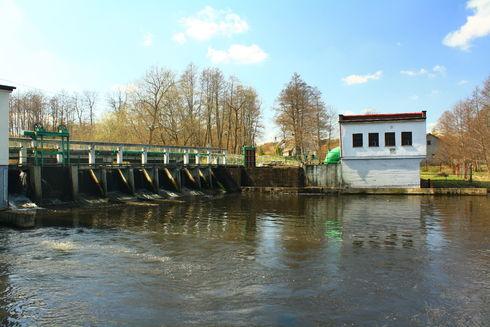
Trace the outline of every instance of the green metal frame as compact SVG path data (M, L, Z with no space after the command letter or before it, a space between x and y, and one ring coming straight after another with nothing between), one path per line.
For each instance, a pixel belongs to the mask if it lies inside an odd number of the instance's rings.
M256 149L256 147L254 146L242 146L242 159L243 165L246 165L246 154L247 150L251 150L255 151Z
M28 131L30 130L23 131L23 135L31 138L34 142L33 155L34 153L34 164L42 166L44 165L44 160L46 155L62 155L62 164L67 165L70 163L70 135L68 129L63 125L59 125L56 132L46 131L41 124L38 123L34 125L34 131ZM60 139L60 145L59 150L44 149L44 143L46 138L53 139Z

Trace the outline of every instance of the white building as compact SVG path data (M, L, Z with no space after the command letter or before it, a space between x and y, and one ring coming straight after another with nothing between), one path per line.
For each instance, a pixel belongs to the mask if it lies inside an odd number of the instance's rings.
M8 205L8 173L9 151L9 104L9 98L10 94L15 88L10 86L0 85L0 209L5 209Z
M346 187L357 188L397 188L420 187L420 162L426 157L426 111L412 113L352 115L339 115L342 176L343 182Z

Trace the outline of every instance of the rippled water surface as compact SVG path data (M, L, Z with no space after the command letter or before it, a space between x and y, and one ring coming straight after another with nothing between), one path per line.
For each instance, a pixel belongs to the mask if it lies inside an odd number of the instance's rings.
M217 326L336 326L340 325L381 326L490 326L490 199L486 197L350 196L343 197L270 195L238 195L216 199L149 207L137 206L118 208L50 213L39 219L37 228L29 230L0 229L0 322L5 326L179 326L194 325Z

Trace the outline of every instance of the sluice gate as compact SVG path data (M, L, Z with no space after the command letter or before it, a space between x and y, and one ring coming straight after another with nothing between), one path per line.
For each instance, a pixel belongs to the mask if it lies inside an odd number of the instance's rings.
M226 151L214 148L204 148L97 142L76 141L70 140L65 128L61 126L58 132L47 132L38 125L35 131L25 132L26 137L9 139L9 186L8 191L13 199L27 199L43 205L100 200L136 199L141 200L155 199L184 194L195 194L237 191L236 182L227 180L229 176L221 171L226 165Z

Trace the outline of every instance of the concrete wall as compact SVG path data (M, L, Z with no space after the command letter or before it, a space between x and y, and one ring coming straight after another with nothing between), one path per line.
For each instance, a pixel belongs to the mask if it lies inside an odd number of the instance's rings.
M11 90L5 90L0 87L0 209L6 208L8 205L8 174L9 152L9 140L8 136L9 126L9 97Z
M341 164L342 166L342 178L345 187L358 188L387 187L420 187L420 163L421 159L413 158L407 158L405 159L353 159L349 160L343 159Z
M331 187L333 188L340 187L342 182L341 175L341 164L330 164L328 165L308 165L304 167L305 175L305 186Z
M305 184L305 176L303 168L299 167L256 167L254 168L246 168L242 170L241 181L241 186L266 187L303 187Z
M426 154L426 124L425 120L411 120L407 121L379 122L367 122L345 123L341 124L341 146L342 158L349 159L355 158L380 157L388 158L413 157L424 158ZM396 147L385 147L385 132L395 132ZM401 132L412 132L412 146L401 146ZM379 147L369 147L368 138L368 133L379 133ZM353 147L352 135L356 133L363 133L363 147Z
M5 208L8 206L8 166L0 166L0 209Z

